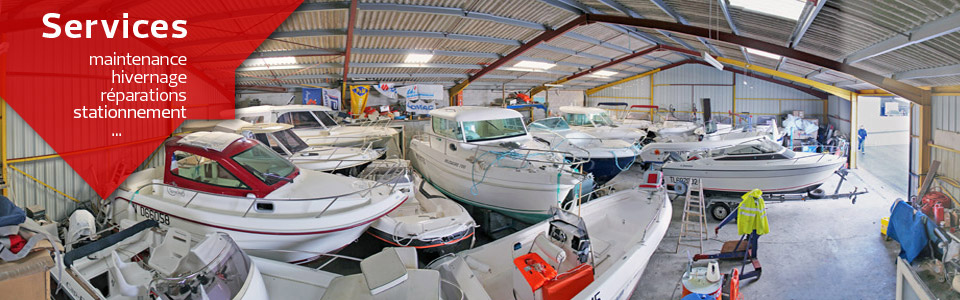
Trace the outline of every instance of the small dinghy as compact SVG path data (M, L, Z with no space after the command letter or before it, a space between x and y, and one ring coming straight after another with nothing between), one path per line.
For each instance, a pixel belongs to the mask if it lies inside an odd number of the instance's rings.
M424 299L438 299L442 288L437 270L417 270L417 258L413 249L386 248L381 253L360 261L362 274L344 276L325 271L249 256L225 233L209 233L196 243L190 233L176 228L159 229L159 222L147 220L139 223L125 222L123 230L70 251L57 258L58 267L51 272L52 278L69 298L80 300L109 299L155 299L186 300L230 299L245 300L278 299L364 299ZM369 287L366 283L393 277L399 277L388 286ZM457 294L456 286L443 286L446 293Z
M652 255L666 232L672 216L672 207L665 191L659 188L654 190L625 190L605 196L566 211L556 210L552 218L485 245L441 258L430 264L428 268L439 270L443 280L453 282L461 289L466 299L523 300L546 299L618 299L632 292ZM445 295L444 299L459 299L457 295Z
M382 180L393 177L393 182L381 181L386 184L396 184L396 188L407 193L408 200L392 212L374 222L367 233L392 246L405 247L414 247L425 252L440 254L452 253L473 247L476 223L466 210L459 204L448 198L413 172L407 160L392 159L373 162L359 177L374 180ZM402 174L405 170L409 176L396 176L392 174Z

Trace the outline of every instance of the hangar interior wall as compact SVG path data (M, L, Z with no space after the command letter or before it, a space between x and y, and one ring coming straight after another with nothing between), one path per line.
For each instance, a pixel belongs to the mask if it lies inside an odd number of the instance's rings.
M595 106L601 102L625 102L629 104L657 105L662 109L674 109L678 118L691 118L694 106L698 112L702 112L700 98L710 98L712 115L719 118L721 122L729 123L732 118L729 113L735 112L761 119L769 118L796 110L804 110L806 118L814 118L823 120L826 99L821 99L796 89L755 78L696 64L688 64L656 73L601 90L594 94L587 96L587 106Z

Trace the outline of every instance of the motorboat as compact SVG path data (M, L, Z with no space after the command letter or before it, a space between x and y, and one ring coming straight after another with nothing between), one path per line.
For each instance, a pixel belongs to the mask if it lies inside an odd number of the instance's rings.
M367 268L360 274L343 276L335 273L256 257L248 256L229 235L221 232L208 233L198 241L188 232L172 227L161 230L156 220L146 220L139 223L126 222L119 232L99 239L56 257L57 268L50 272L53 280L69 298L80 300L109 299L236 299L241 300L288 299L373 299L374 292L389 299L403 299L396 296L416 296L408 299L428 299L432 295L439 295L441 290L439 274L436 270L416 269L417 259L412 249L387 248L375 263L400 267L393 269L396 274L403 274L405 279L388 288L376 291L354 285L358 281L363 282L367 278L377 278L382 269ZM366 259L360 262L361 267L374 263Z
M686 180L699 179L705 191L742 194L753 189L760 189L765 193L800 193L812 191L818 187L846 162L845 158L831 154L813 153L796 153L765 137L759 137L735 145L691 152L677 161L667 162L662 165L661 170L668 184L686 186Z
M255 139L271 148L279 154L294 163L299 168L304 169L328 172L354 176L358 174L370 163L385 156L386 148L373 148L371 143L364 147L348 147L310 146L292 131L293 125L278 123L261 123L255 124L235 119L218 122L208 130L213 131L234 133L245 135L249 138Z
M632 293L649 261L666 232L672 218L672 206L664 189L632 189L613 193L565 211L559 210L549 219L487 244L449 256L441 257L426 267L440 271L441 277L460 287L466 299L523 300L546 299L614 299L623 298Z
M626 141L632 144L641 144L647 142L647 132L639 129L619 126L613 121L604 109L593 107L571 106L564 106L559 108L563 118L571 128L590 134L602 139L617 139Z
M333 111L328 107L319 105L284 105L280 106L256 106L237 109L235 113L237 118L250 123L283 123L293 125L293 131L309 145L314 146L358 146L362 147L371 144L376 148L386 148L398 133L396 129L390 128L379 122L370 122L360 126L345 126L340 124L329 114Z
M699 141L677 142L658 142L645 145L640 152L639 158L645 164L662 164L669 161L683 161L689 158L696 159L696 156L687 156L692 152L701 152L713 149L735 146L744 143L762 139L762 136L754 135L752 136L739 133L730 133L732 134L718 135L714 136L714 139Z
M571 128L563 118L553 117L532 122L528 126L530 132L534 138L548 145L553 149L564 152L571 153L573 157L565 157L569 160L584 160L582 167L584 171L592 174L598 185L602 185L620 173L630 168L634 163L640 152L639 146L619 139L602 139L588 133L582 132Z
M552 150L547 145L537 141L527 131L520 113L510 109L490 107L457 106L431 110L432 121L423 133L413 137L408 145L413 165L428 182L448 197L472 206L493 210L512 218L528 223L536 223L551 216L550 209L557 207L563 202L573 200L580 194L589 192L592 187L592 176L579 173L573 168L582 162L566 162L564 157L573 155Z
M391 159L377 161L372 164L359 175L363 178L369 178L387 184L396 184L396 188L406 193L408 200L396 209L373 223L367 232L371 235L390 246L403 247L413 247L423 252L438 254L452 253L472 247L476 225L475 221L462 206L445 196L435 188L424 181L417 173L412 171L409 160ZM400 174L408 174L405 176L397 176Z
M220 132L196 132L170 138L164 143L166 167L150 168L134 173L109 197L108 207L102 208L114 223L127 219L137 221L153 219L166 226L180 228L198 236L215 231L227 232L248 254L280 261L302 263L317 258L312 253L326 253L336 251L358 238L373 222L397 208L405 201L407 195L390 185L363 179L301 169L265 145L237 134Z

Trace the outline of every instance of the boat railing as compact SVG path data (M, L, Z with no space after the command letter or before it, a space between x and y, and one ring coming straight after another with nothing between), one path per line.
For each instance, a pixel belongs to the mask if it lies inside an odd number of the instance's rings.
M177 186L164 183L149 183L142 185L134 191L134 196L139 195L142 190L148 187L173 188L178 189L186 193L193 193L189 200L182 207L187 208L199 195L207 195L222 198L228 198L236 200L239 202L249 201L249 204L241 217L246 217L250 212L257 202L274 202L278 203L291 202L324 201L329 201L319 213L314 218L320 218L340 199L351 196L368 197L375 189L383 187L389 187L391 193L397 191L398 180L394 180L407 175L410 169L401 167L404 163L401 161L396 161L397 166L393 172L389 172L385 175L381 174L382 181L375 181L362 178L368 185L367 187L351 192L322 197L308 198L286 198L280 199L260 198L244 196L237 196L182 188Z
M642 238L641 236L641 241L645 240L647 234L649 230L653 225L655 223L660 221L661 217L661 212L665 207L671 203L669 200L663 187L659 187L653 194L659 197L663 198L661 205L657 206L657 210L654 213L654 217L648 222L644 228ZM669 222L669 219L666 221Z
M534 163L552 164L562 169L565 166L576 167L587 162L588 160L579 158L570 152L551 149L511 148L473 143L450 139L450 138L427 132L422 132L412 138L427 142L431 148L437 149L434 145L435 142L444 142L442 149L447 156L449 151L460 151L458 150L453 150L446 146L449 143L466 144L473 148L474 153L472 162L477 163L482 156L488 153L494 153L497 160L504 158L516 160L522 162L518 168L525 168L529 167ZM491 161L491 165L495 163L495 161Z
M334 159L316 159L316 161L321 162L338 161L337 165L332 170L339 170L345 162L364 162L371 161L371 159ZM369 152L373 147L374 141L366 142L366 136L364 139L365 143L363 147L361 147L361 155ZM330 157L334 157L340 150L346 147L335 147L334 151L327 156Z
M564 210L570 211L573 207L581 205L591 199L595 196L600 197L614 192L614 186L610 184L608 184L595 188L589 192L585 193L580 192L576 193L577 195L572 200L564 202L560 207Z

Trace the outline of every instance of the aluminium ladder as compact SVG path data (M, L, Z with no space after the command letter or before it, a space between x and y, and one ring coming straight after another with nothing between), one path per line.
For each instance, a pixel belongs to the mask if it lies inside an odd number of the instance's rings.
M676 253L678 253L681 246L699 247L700 253L704 253L703 242L708 236L707 231L703 184L701 178L689 178L685 196L681 222L681 226ZM684 238L697 238L697 240L687 239Z

